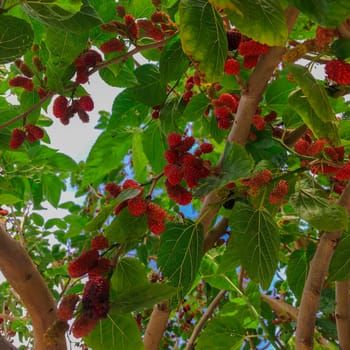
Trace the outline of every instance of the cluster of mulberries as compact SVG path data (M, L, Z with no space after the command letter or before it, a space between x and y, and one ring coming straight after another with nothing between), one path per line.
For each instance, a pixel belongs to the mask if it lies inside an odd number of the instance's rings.
M326 142L326 141L321 139L321 140L312 141L308 136L309 135L305 135L305 136L301 138L295 143L294 148L296 152L302 155L312 156L314 157L320 154L324 149Z
M150 231L155 234L159 235L164 232L165 226L165 221L167 214L165 210L158 205L152 202L147 201L143 197L143 187L141 186L135 181L131 179L127 179L121 186L117 184L113 183L108 183L105 188L106 192L107 192L113 197L117 197L124 189L132 188L140 190L140 193L135 197L127 200L121 203L115 208L114 213L117 216L120 212L120 211L127 207L130 214L137 217L144 215L146 215L147 221L147 225Z
M327 62L325 66L325 70L327 77L328 80L332 81L337 84L342 85L350 85L350 64L346 63L345 61L341 60L334 59Z
M235 94L224 93L219 96L219 99L212 99L212 104L214 107L214 114L217 120L219 128L226 130L230 128L232 124L233 120L233 114L237 112L238 105L239 101L239 97Z
M77 317L72 326L72 331L73 335L77 338L83 337L90 333L95 327L99 321L107 316L109 309L109 295L110 285L108 280L100 276L92 276L86 284L83 292L82 301L82 309L81 314Z
M184 85L185 91L183 95L182 96L183 101L186 106L194 94L193 90L194 86L199 86L201 85L201 81L200 76L198 71L196 71L194 75L188 77L185 83L185 87Z
M97 51L90 49L88 51L84 52L78 56L73 63L76 69L76 82L80 84L84 84L88 82L89 78L90 70L92 69L98 64L102 62L102 56Z
M61 123L65 125L68 125L71 118L77 113L82 122L86 123L89 122L89 117L88 113L94 109L94 103L91 97L86 95L79 98L80 99L75 99L70 101L67 97L63 96L59 96L54 100L53 105L53 113L56 118L60 119Z
M249 187L249 191L252 193L257 193L262 186L270 182L272 178L272 173L269 169L265 169L260 172L247 179L242 180L243 184Z
M195 154L192 154L188 151L194 146L195 140L192 136L184 137L177 133L170 133L167 138L169 149L165 153L165 158L168 163L164 169L164 173L167 178L165 184L169 198L181 205L185 205L190 203L192 199L192 194L181 185L182 180L184 180L189 188L197 186L199 180L206 177L210 174L210 162L199 157L204 153L210 153L213 149L212 145L207 143L201 144Z
M140 38L150 38L159 41L170 35L174 34L177 29L176 25L172 22L167 14L161 11L155 11L151 16L150 20L146 19L136 19L130 14L126 14L125 9L122 5L118 5L116 9L117 16L124 20L122 21L113 20L107 23L101 24L101 29L107 32L117 33L123 37L127 38L134 42Z
M272 204L280 204L285 196L287 195L289 190L289 186L286 180L280 180L270 193L268 199L268 201Z
M16 149L20 147L26 139L31 143L43 138L44 134L44 130L39 127L35 125L31 124L26 124L25 126L25 130L19 129L17 128L12 131L12 133L9 145L11 149Z
M256 41L252 40L241 40L238 47L238 51L243 57L243 64L245 68L250 69L256 66L258 60L260 55L265 54L269 51L270 47L268 45L262 44Z
M59 320L63 321L67 321L73 318L76 305L80 299L78 295L76 294L69 294L64 297L61 301L57 310L57 316Z
M334 40L338 35L338 31L334 28L330 28L318 27L316 31L315 45L318 50L319 51L323 51L327 49L328 47Z
M9 86L14 87L22 87L24 90L29 91L33 91L34 89L34 85L31 78L30 78L23 76L22 76L19 75L14 77L9 80Z
M225 61L224 68L224 72L229 75L236 75L239 73L240 69L240 62L233 58L229 58Z

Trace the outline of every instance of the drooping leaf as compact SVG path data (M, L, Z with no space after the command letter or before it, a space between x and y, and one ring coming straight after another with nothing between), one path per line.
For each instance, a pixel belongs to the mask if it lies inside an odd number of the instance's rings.
M21 111L24 112L28 110L33 105L39 101L39 96L37 92L35 91L23 91L20 97L20 101ZM38 107L26 117L27 124L28 123L36 124L37 121L40 115L41 108L39 107Z
M238 30L247 36L259 42L273 46L279 46L284 45L288 37L288 33L284 11L279 0L263 0L259 1L251 0L210 0L210 2L221 8L228 9L227 13L231 21Z
M166 284L162 284L154 283L156 284L151 284L136 286L130 288L119 294L113 299L112 310L113 312L124 313L135 311L142 311L143 309L152 307L154 304L159 303L172 297L177 292L176 288Z
M135 70L135 75L139 84L129 89L132 94L136 100L148 106L154 106L161 105L164 101L166 97L166 85L160 81L160 74L158 69L155 65L149 64L144 64Z
M187 291L188 291L192 284L199 268L203 252L203 230L201 225L195 224L188 220L185 224L175 223L171 223L167 224L165 230L161 236L158 257L158 263L164 277L169 280L170 284L178 288L177 297L177 302L180 302Z
M13 16L7 15L1 15L0 26L0 48L1 46L0 55L0 64L7 63L11 62L25 54L31 47L33 42L34 37L34 33L32 28L29 23L22 19Z
M94 329L84 340L87 346L95 350L115 349L126 350L143 350L144 348L140 333L136 323L131 314L109 314L106 318L100 321Z
M312 0L308 1L298 0L288 0L288 2L296 7L305 14L309 17L317 22L322 26L327 27L335 27L342 23L344 20L350 16L350 3L346 0Z
M22 201L21 199L17 197L12 194L8 193L9 194L2 193L4 194L0 194L0 205L11 205L19 202Z
M112 170L118 168L131 143L130 133L123 132L118 133L111 131L104 131L97 139L95 143L92 147L89 153L83 175L83 186L101 179Z
M307 68L297 64L291 64L287 66L289 70L292 74L306 98L320 120L325 123L333 122L336 120L334 112L332 109L327 96L326 90L319 84L317 82Z
M165 103L160 110L159 120L160 120L162 130L163 130L164 134L168 134L175 131L178 131L179 122L181 118L181 116L183 109L183 104L180 98L168 98Z
M312 107L307 98L299 88L290 94L288 100L290 106L301 118L304 122L310 129L317 138L327 138L331 140L334 145L340 145L340 139L339 134L338 121L336 120L325 122L320 119Z
M59 29L64 31L75 32L87 32L101 23L101 20L94 9L87 0L82 0L83 4L78 12L73 13L65 10L58 6L54 2L40 1L27 1L22 3L21 5L28 14L39 21L45 24Z
M221 16L217 12L213 6L206 0L181 0L179 9L180 19L180 35L183 50L188 57L199 64L199 70L205 76L205 80L209 83L218 81L223 74L224 63L226 59L228 48L226 34Z
M140 190L136 189L129 188L129 189L124 190L114 199L107 205L104 206L97 216L95 216L92 220L88 222L85 228L86 231L92 231L100 229L103 224L111 214L116 207L121 203L129 199L136 197L140 192Z
M58 205L60 200L62 190L64 189L64 186L59 178L54 175L48 174L43 174L41 178L43 189L43 193L46 198L53 206L57 208Z
M190 61L183 51L181 45L181 41L178 35L173 36L162 51L160 57L159 64L160 74L161 80L165 83L179 79L182 75L187 69L189 65Z
M148 163L147 158L144 152L143 147L141 132L136 131L133 133L132 140L132 160L133 168L135 172L135 177L139 182L143 182L146 180L147 176L147 169Z
M152 169L155 173L161 173L166 163L164 157L164 153L166 149L166 142L165 137L161 130L159 123L153 123L148 126L148 128L141 134L143 146L143 149L150 165L151 165Z
M300 300L303 290L308 271L309 265L306 254L306 250L300 249L293 252L290 257L286 271L287 278L289 286L298 300Z
M236 242L239 246L240 255L240 259L250 278L261 284L264 289L268 289L276 270L279 257L279 244L280 240L276 223L272 219L268 211L264 208L254 208L242 202L237 202L234 207L230 219L230 226L234 228L235 235L237 236Z
M289 201L295 211L303 220L307 221L310 225L319 230L330 231L336 231L346 229L348 224L348 216L345 208L333 202L331 202L325 197L321 191L313 188L308 188L299 186L295 193L291 195Z
M144 234L147 228L145 214L137 217L130 214L127 208L125 208L116 216L110 224L105 230L105 234L108 239L112 242L116 242L123 243L131 241L139 238L143 234Z
M329 269L328 282L348 280L350 277L350 257L349 253L350 249L350 235L344 233L336 249L331 262Z

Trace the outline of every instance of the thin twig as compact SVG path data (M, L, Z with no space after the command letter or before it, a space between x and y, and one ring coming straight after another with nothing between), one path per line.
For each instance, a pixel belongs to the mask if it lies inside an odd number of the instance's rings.
M194 347L195 342L205 324L211 316L215 309L218 305L220 301L225 295L227 291L225 290L221 290L216 296L198 322L193 331L190 338L189 339L187 344L185 350L192 350Z

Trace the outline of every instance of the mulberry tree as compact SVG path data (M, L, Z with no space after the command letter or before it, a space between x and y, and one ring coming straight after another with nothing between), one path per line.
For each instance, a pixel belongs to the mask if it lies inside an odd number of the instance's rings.
M0 1L0 269L4 278L0 286L0 349L20 349L53 350L80 349L156 350L161 349L350 349L349 281L350 273L348 218L350 210L350 117L348 97L350 90L350 1L250 0L48 0ZM70 128L79 121L75 140L61 140L79 143L88 128L98 129L99 135L86 151L86 159L78 163L68 155L50 146L50 136L58 123ZM112 110L97 111L95 105L100 96L111 100ZM94 89L93 76L99 76L110 92ZM60 197L67 189L74 191L76 200L66 202ZM49 204L58 212L51 217L42 213Z

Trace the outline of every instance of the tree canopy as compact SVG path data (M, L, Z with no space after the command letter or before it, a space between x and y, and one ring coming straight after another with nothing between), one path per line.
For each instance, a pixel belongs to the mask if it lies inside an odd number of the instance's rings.
M0 349L66 350L70 347L97 350L218 349L350 349L349 270L350 154L350 117L348 97L350 84L350 1L248 0L2 0L0 6L0 267L5 280L0 286ZM86 160L78 162L50 145L49 129L59 122L69 129L73 118L81 121L81 130L77 131L76 143L88 127L99 130L99 136L86 152ZM91 123L89 114L96 113L91 77L98 74L106 86L114 88L112 109L99 111L97 123ZM66 210L66 216L47 218L42 211L47 205ZM74 190L76 201L63 202L62 195L68 188Z

